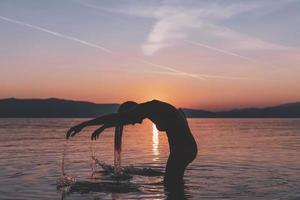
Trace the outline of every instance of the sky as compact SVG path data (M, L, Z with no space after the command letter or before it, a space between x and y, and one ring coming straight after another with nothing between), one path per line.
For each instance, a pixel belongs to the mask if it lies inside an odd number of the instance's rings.
M47 98L52 97L90 101L100 103L121 103L128 100L140 102L156 99L169 102L179 107L199 108L214 110L224 110L232 108L267 106L290 102L300 101L300 0L184 0L124 0L120 1L98 0L0 0L0 98Z

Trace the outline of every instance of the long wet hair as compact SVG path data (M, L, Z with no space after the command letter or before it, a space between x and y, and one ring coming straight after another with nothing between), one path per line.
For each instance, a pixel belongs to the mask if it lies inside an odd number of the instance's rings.
M120 125L115 127L115 149L120 152L121 150L122 137L123 131L123 125ZM133 101L127 101L120 105L117 112L118 112L118 113L130 110L137 106L139 104Z

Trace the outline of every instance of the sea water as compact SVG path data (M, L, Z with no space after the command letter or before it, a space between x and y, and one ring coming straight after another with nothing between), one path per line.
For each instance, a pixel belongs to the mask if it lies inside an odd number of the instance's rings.
M64 148L66 131L71 127L87 119L0 119L0 199L75 199L166 199L168 194L164 190L162 182L164 175L154 176L144 176L131 174L132 178L126 181L116 181L112 178L114 162L114 129L108 129L103 132L97 141L93 142L95 157L106 166L110 166L111 172L107 173L99 166L95 166L98 173L92 177L91 163L92 163L90 134L94 131L94 127L88 128L68 141L65 156L64 170L66 174L76 178L75 183L65 192L58 191L56 181L62 176L62 155ZM300 198L300 119L188 119L189 124L198 145L198 154L196 159L188 166L184 176L186 198L193 199L262 199L266 200L277 199L294 200ZM169 148L166 135L162 132L158 134L149 121L145 120L143 125L127 126L122 137L122 168L133 166L138 169L149 168L163 173L169 154Z

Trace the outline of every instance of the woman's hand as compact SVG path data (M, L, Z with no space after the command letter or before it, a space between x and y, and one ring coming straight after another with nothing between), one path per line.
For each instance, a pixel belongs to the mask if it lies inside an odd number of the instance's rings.
M73 136L81 131L85 126L85 125L81 123L81 124L75 126L70 128L66 134L66 138L69 139L69 137L73 137Z
M104 125L94 131L91 136L91 140L95 140L99 138L100 133L104 131L107 127Z

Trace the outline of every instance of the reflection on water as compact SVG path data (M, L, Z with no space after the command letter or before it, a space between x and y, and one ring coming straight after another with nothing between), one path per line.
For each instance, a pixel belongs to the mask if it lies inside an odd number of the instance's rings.
M114 162L114 129L107 129L91 147L90 135L94 128L87 129L68 142L65 154L64 174L69 176L76 177L76 181L68 190L61 193L56 189L56 182L61 175L61 158L64 148L64 133L72 126L87 119L0 119L0 199L60 199L62 194L64 199L163 199L167 197L162 183L163 175L151 176L145 176L144 174L153 172L146 169L163 172L169 151L166 135L158 132L149 121L137 126L127 126L123 134L122 155L122 166L133 173L130 179L124 180L117 180L104 170L94 166L97 173L93 177L91 166L93 152L97 159L112 167ZM185 192L187 197L193 199L299 199L300 192L300 119L190 119L189 123L199 148L199 153L196 159L187 169L185 175Z
M158 149L159 141L159 132L155 125L156 124L152 124L152 152L154 156L153 161L157 161L159 159L157 158L159 155L159 147Z

